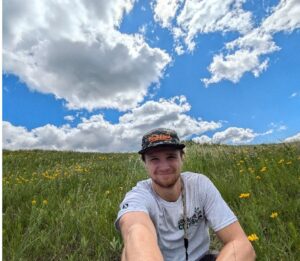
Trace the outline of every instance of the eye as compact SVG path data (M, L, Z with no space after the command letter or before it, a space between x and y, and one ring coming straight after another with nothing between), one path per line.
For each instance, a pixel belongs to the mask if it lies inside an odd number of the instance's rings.
M178 158L174 155L170 155L169 157L168 155L168 159L174 159Z
M158 158L151 158L152 163L153 162L158 161Z

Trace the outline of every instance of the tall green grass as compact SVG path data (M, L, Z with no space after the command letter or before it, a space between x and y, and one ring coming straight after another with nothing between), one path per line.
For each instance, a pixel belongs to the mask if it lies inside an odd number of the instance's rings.
M138 180L148 177L137 154L114 154L38 151L29 151L3 151L3 260L119 260L122 247L122 239L113 224L118 211L118 207L126 192L132 188ZM252 241L259 260L299 260L300 254L299 218L300 208L299 196L300 166L300 143L288 144L249 146L201 145L188 142L185 158L184 169L205 174L212 180L237 216L247 235L256 234L258 240ZM212 235L212 248L218 248L222 245ZM247 194L245 198L240 198L240 194Z

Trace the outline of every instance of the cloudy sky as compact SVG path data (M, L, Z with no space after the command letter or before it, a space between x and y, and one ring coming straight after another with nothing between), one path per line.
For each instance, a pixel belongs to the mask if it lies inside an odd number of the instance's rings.
M39 1L3 0L3 147L7 149L45 149L112 152L138 150L143 132L156 127L168 127L177 130L181 138L201 143L254 144L300 140L300 0L113 0Z

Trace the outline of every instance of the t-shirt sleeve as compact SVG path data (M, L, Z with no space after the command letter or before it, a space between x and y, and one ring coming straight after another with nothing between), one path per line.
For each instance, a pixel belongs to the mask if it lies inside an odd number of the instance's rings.
M204 180L205 180L204 191L205 192L204 199L204 210L206 218L208 222L209 227L211 227L214 231L218 231L222 229L236 221L237 221L237 217L235 215L224 200L221 195L217 188L214 185L206 176Z
M148 214L149 214L150 210L150 203L151 199L148 191L147 190L134 188L134 189L130 191L126 194L124 199L121 203L119 207L119 211L115 222L115 226L117 230L120 230L119 223L120 218L125 214L129 212L140 211L144 212Z

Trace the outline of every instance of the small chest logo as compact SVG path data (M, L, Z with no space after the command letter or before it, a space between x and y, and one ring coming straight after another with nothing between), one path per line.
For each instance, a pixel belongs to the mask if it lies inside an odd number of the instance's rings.
M204 219L204 214L200 209L199 207L196 207L194 211L194 213L191 217L187 217L187 228L188 228L192 225L194 225L200 222L200 220ZM178 228L181 230L185 229L184 228L184 220L183 218L178 221Z

